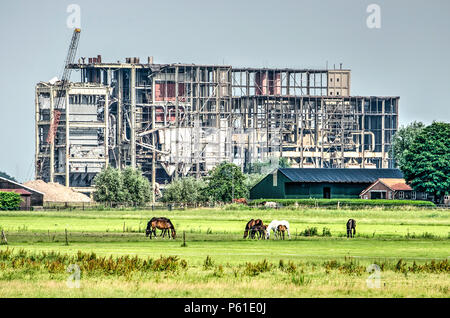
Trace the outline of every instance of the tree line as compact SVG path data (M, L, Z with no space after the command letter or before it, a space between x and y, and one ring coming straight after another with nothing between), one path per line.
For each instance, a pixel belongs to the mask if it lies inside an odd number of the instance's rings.
M158 199L166 203L177 203L192 204L220 202L226 203L239 198L248 198L250 189L264 177L273 166L270 162L259 163L251 168L252 170L247 173L243 173L240 167L232 163L223 162L210 171L208 175L200 178L190 177L184 177L176 178L166 185L162 194L162 197ZM149 181L139 170L128 167L122 171L116 168L108 167L100 173L94 178L94 182L96 189L94 196L95 201L103 203L114 203L124 205L136 205L141 206L151 201L153 195ZM283 166L289 166L282 159Z

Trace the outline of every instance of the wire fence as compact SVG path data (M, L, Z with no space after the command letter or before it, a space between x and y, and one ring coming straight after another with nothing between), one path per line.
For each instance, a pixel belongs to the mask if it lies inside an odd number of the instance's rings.
M46 202L42 208L42 210L51 210L55 211L68 210L118 210L122 209L127 210L173 210L183 210L193 208L208 208L223 207L225 204L215 203L211 203L203 204L193 203L189 204L183 203L159 203L142 205L136 204L125 204L117 202L97 203L98 202L84 203L60 202ZM34 210L38 210L35 207Z
M170 211L175 210L181 210L201 208L223 208L227 210L270 209L268 208L277 209L349 209L384 208L387 209L404 209L415 208L433 210L450 210L450 205L438 204L434 206L423 205L407 206L384 206L370 205L366 206L362 205L332 204L322 205L285 205L278 203L274 206L266 206L263 204L242 204L236 203L230 204L218 202L204 203L166 203L158 202L154 204L138 205L140 204L127 204L116 202L96 203L98 202L45 202L42 207L35 207L21 208L22 211L37 211L41 210L50 211L61 211L84 210L100 211L105 210L166 210Z

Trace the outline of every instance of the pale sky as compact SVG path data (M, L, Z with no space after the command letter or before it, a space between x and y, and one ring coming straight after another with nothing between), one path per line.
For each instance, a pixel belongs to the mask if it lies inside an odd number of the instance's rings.
M352 70L352 95L400 96L400 125L416 120L429 124L434 120L450 122L450 103L448 99L450 84L450 0L417 1L405 0L382 1L378 0L289 0L228 1L200 0L176 1L165 0L151 1L57 1L10 1L2 0L0 4L0 169L22 181L32 179L34 175L34 98L35 84L61 74L72 31L65 23L69 15L66 11L69 4L78 4L81 9L81 35L77 57L102 55L103 61L124 61L125 57L139 57L145 62L147 56L154 56L154 63L224 64L235 66L262 67L325 68L327 63L330 68L341 63ZM378 4L381 10L381 28L367 28L366 20L369 15L366 10L370 4ZM73 72L72 80L79 80L79 73Z

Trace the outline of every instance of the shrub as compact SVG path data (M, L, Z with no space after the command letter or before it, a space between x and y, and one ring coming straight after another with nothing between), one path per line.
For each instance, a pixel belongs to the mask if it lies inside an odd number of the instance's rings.
M255 263L246 263L245 269L244 270L244 274L250 276L256 276L260 274L261 273L269 271L272 269L273 265L269 263L265 258L263 261Z
M165 271L174 272L181 268L185 268L187 267L187 263L179 260L177 256L170 256L166 257L162 256L159 258L152 262L151 270L156 271Z
M297 267L292 261L288 261L287 265L286 263L285 265L284 260L280 259L279 264L279 266L280 270L281 270L288 273L295 273L297 271Z
M302 232L299 234L302 236L318 236L318 232L317 227L309 227L311 228L307 228Z
M0 192L0 210L18 210L22 201L20 194L13 192Z
M215 267L215 269L213 273L213 276L218 277L223 277L224 275L224 270L222 265L218 265L220 266Z
M204 262L203 267L206 271L207 270L213 267L214 266L214 262L212 260L210 256L209 258L208 254Z
M190 204L203 202L207 202L208 198L205 194L207 185L205 181L201 179L197 179L193 177L187 177L174 180L169 184L165 187L161 200L166 203L181 203Z
M432 201L409 200L376 200L354 199L257 199L251 201L251 205L261 205L267 202L275 202L282 205L286 207L290 206L294 206L296 204L300 206L337 207L338 203L342 207L354 207L377 206L389 207L404 206L434 207L435 205Z
M322 236L326 237L330 237L332 236L331 233L330 229L326 227L324 227L322 231Z
M235 211L244 210L248 210L249 208L248 206L243 204L237 203L230 203L232 204L227 204L223 206L223 209L226 210Z
M345 262L341 263L335 260L326 261L323 265L325 269L327 272L331 270L337 270L340 272L344 274L352 275L352 274L356 275L360 275L364 273L366 269L364 266L360 266L357 261L356 261L352 259L346 259Z

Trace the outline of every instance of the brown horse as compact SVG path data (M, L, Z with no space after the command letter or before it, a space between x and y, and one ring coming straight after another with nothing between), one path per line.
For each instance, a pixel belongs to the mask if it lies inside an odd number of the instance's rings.
M285 237L285 233L287 229L288 228L284 225L280 225L282 224L278 225L277 230L279 236L280 234L280 238L281 236L284 241Z
M233 198L232 203L238 203L247 205L248 204L246 199L244 198L240 198L238 199L234 199Z
M263 224L262 220L258 219L251 219L246 225L245 227L244 234L243 238L246 239L250 230L255 226L259 226L263 225Z
M174 240L176 236L176 232L174 227L170 219L163 217L154 217L148 222L146 230L146 236L150 236L150 240L152 237L152 233L156 238L156 229L158 229L163 230L161 234L164 239L165 234L168 233L169 239L171 236Z
M255 238L256 232L258 235L258 240L262 238L262 239L266 239L266 237L267 225L260 224L262 225L254 225L250 230L250 236L253 240Z
M355 236L356 232L356 221L353 219L349 219L347 222L346 226L347 228L347 238L351 238Z

